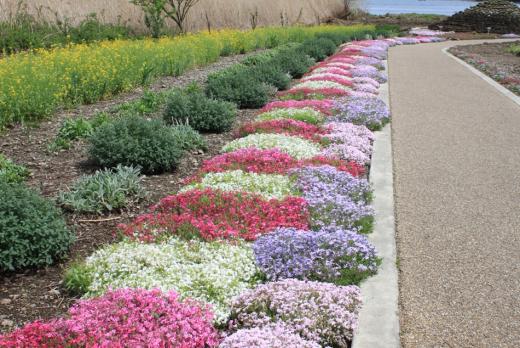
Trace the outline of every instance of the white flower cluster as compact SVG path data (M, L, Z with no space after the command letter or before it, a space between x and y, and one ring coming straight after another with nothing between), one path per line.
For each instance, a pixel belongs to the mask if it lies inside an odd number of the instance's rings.
M188 297L212 305L215 316L215 322L222 323L228 318L230 300L256 284L255 275L257 271L251 247L245 244L196 241L184 241L176 238L172 238L162 244L144 244L124 242L108 246L97 251L86 260L86 265L91 281L86 296L94 296L101 295L109 289L126 288L143 288L147 289L158 288L164 291L176 290L183 298Z
M180 190L183 192L194 189L198 189L202 190L208 188L225 191L242 191L259 194L267 199L282 199L288 196L295 194L295 190L288 176L275 174L261 174L245 172L241 170L234 170L225 172L209 173L202 178L201 182L186 186Z
M237 139L224 146L222 150L224 152L230 152L245 148L255 148L263 150L270 149L276 149L293 157L298 160L309 159L319 154L321 152L319 145L307 140L294 136L289 136L277 134L252 134L243 138Z
M311 108L308 107L304 108L287 108L277 109L257 115L256 121L265 121L281 119L294 119L304 121L308 119L312 120L316 120L316 122L309 122L314 123L322 122L324 119L324 115L320 112Z
M338 89L346 91L351 91L351 88L345 86L341 84L336 82L323 80L324 81L305 81L294 86L293 89L302 89L306 88L315 90L331 88Z

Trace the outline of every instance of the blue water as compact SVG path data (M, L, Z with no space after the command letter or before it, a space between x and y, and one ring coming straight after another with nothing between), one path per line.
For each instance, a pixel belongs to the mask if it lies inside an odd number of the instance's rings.
M418 0L354 0L355 5L367 11L372 14L381 15L388 13L392 14L405 13L439 14L444 15L451 15L457 12L478 4L474 1L454 0L426 0L422 1Z

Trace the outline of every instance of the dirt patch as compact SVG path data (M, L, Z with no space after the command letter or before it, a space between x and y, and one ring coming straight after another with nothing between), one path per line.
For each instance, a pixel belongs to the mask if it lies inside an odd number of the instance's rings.
M94 216L66 213L65 217L69 226L74 230L77 238L67 259L50 267L13 274L0 274L0 332L10 331L15 327L37 319L46 319L63 315L77 298L72 296L63 288L62 277L70 263L84 258L103 245L116 241L114 234L117 224L127 222L144 211L152 204L168 194L177 192L182 185L182 180L196 171L204 161L218 154L222 146L233 138L232 131L222 134L203 134L208 146L207 151L195 151L185 156L176 170L171 173L145 177L143 184L149 195L144 201L119 213L106 216ZM141 88L130 93L119 96L115 99L60 112L51 120L40 123L37 127L17 126L0 135L0 151L17 163L24 165L33 173L27 184L39 190L44 196L53 197L61 190L65 189L82 175L91 174L95 169L87 163L86 143L82 141L75 143L71 149L54 154L47 150L48 143L54 139L62 122L66 118L82 115L88 117L97 112L107 110L115 105L141 97L144 92ZM225 68L242 60L247 54L224 58L209 66L192 70L179 77L171 77L160 79L149 88L158 91L176 87L181 87L193 82L203 83L210 73ZM235 127L254 118L256 110L240 110ZM86 220L105 220L95 222Z
M508 49L512 44L510 41L509 43L488 43L476 45L462 46L457 46L450 49L449 52L469 63L501 84L516 94L520 95L520 57L509 52ZM515 44L520 45L520 41L516 41Z

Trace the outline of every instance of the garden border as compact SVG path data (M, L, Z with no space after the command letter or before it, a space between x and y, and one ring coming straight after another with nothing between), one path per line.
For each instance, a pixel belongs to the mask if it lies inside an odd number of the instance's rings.
M442 52L456 61L467 68L476 75L491 85L501 93L510 99L517 104L520 105L520 97L515 94L503 86L487 75L483 73L474 67L463 60L450 53L448 49L455 47L473 45L471 44L461 44L457 45L451 46L442 49Z
M353 348L395 348L400 347L400 335L398 305L398 275L396 253L394 204L393 165L391 131L391 122L380 131L374 133L376 137L374 145L370 175L370 182L374 190L373 206L375 210L374 232L367 237L376 248L383 261L376 275L364 281L361 285L361 291L364 303L360 313L359 327L353 339ZM390 108L389 83L381 84L380 93L381 98ZM385 61L385 69L388 74L388 61Z

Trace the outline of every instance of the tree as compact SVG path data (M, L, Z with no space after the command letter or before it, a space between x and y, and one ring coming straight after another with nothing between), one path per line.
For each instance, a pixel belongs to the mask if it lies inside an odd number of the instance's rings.
M200 0L130 0L130 2L141 7L145 13L145 23L152 33L152 37L159 37L165 24L165 19L168 18L174 21L179 29L182 33L186 33L186 20L189 13L193 6L197 4Z

